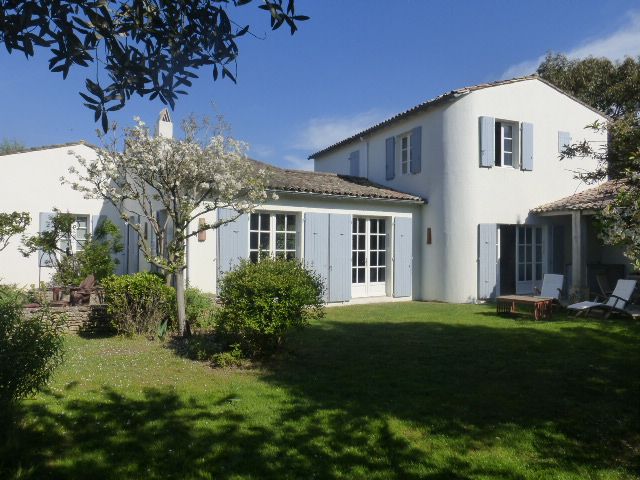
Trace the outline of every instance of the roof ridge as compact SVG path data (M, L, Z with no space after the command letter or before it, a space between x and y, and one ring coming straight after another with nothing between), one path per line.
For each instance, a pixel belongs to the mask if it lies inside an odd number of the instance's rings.
M67 147L77 145L84 145L92 148L96 148L92 144L84 140L77 140L79 141L67 142L59 144L55 144L45 145L33 147L27 147L13 152L5 153L0 153L0 156L5 156L32 152Z
M370 133L386 126L398 120L403 119L413 114L418 113L426 109L437 105L445 101L483 89L531 80L538 80L557 91L598 114L608 118L606 114L591 106L543 78L536 73L529 75L482 83L474 85L457 88L422 102L394 115L350 136L336 142L308 156L308 159L313 159L339 147L345 145L362 136Z

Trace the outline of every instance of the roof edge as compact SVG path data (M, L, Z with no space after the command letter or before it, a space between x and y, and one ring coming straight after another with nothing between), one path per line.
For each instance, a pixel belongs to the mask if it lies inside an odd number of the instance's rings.
M324 148L308 156L309 160L317 158L350 143L364 136L379 130L395 122L409 117L441 104L447 101L456 99L478 90L500 86L532 80L537 80L608 120L609 116L547 80L536 74L531 75L496 81L484 84L479 84L455 89L426 101L386 119L368 128Z
M398 203L410 203L419 205L428 204L428 200L424 198L416 196L416 199L404 199L376 196L364 196L356 195L338 194L314 192L294 190L290 190L281 188L275 188L267 187L267 191L277 193L296 195L302 195L327 197L336 198L345 198L354 200L371 201L393 202Z
M80 141L69 142L58 144L45 145L33 147L24 148L14 152L6 153L0 153L0 156L4 156L20 154L33 152L38 151L51 150L61 148L69 147L78 145L82 145L86 146L90 148L96 148L94 145L84 140L78 140Z

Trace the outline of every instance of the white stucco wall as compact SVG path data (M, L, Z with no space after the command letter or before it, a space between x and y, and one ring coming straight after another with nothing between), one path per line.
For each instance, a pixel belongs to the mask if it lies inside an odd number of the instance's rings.
M389 218L400 217L411 218L418 214L421 205L411 202L405 202L335 197L320 195L280 193L277 200L271 200L256 209L256 213L261 211L303 214L312 212L323 213L337 213L382 218ZM217 235L215 231L207 231L206 240L199 242L196 237L189 240L188 253L189 271L188 276L190 286L209 292L216 292L216 247ZM420 291L419 259L416 241L414 247L413 287L416 294ZM297 229L298 256L304 259L304 224L300 224ZM391 250L388 246L387 264L388 268L387 287L390 288L392 275ZM208 221L214 221L216 212L205 215ZM414 222L414 236L420 232L415 228L420 222ZM191 228L196 229L197 219ZM361 298L354 302L363 302Z
M59 177L68 176L68 169L73 165L77 167L77 160L67 153L71 150L89 159L96 155L92 148L81 144L1 156L2 175L0 175L0 212L25 211L31 215L31 223L25 233L31 236L39 231L39 212L52 212L54 206L64 212L93 216L98 215L106 215L114 218L115 213L112 207L99 200L86 199L68 185L62 184ZM38 269L37 253L25 258L19 251L20 236L13 237L8 247L0 253L0 282L5 283L13 283L23 286L27 286L43 281L48 281L52 272L51 268Z
M594 169L595 161L591 159L558 160L558 131L570 132L574 141L584 138L601 142L606 140L604 135L585 130L585 126L602 117L544 83L534 79L478 90L405 119L317 159L314 163L315 170L348 173L348 154L356 148L361 148L361 157L368 165L366 170L368 179L401 191L425 197L430 203L422 208L419 247L422 265L421 298L457 302L475 301L477 294L477 230L480 223L514 224L540 221L528 215L531 208L570 195L588 187L573 178L576 169ZM534 123L534 169L530 172L508 167L480 168L479 163L479 116L491 116L497 119ZM395 180L385 180L385 139L408 131L418 125L422 125L422 173L402 176L397 165ZM426 228L432 229L432 245L426 245Z

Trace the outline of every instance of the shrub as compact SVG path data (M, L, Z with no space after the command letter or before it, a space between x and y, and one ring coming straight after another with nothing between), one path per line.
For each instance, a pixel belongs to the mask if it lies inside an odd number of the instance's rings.
M175 290L165 284L163 280L156 275L146 272L129 275L117 276L113 275L104 279L102 283L105 294L105 301L113 326L120 334L129 335L140 334L156 338L161 333L163 324L172 326L175 320L176 302Z
M187 320L191 328L208 330L214 328L214 314L217 307L214 295L205 293L196 288L188 288L186 291L186 312Z
M0 291L0 399L1 409L8 404L33 393L44 386L62 359L63 343L60 321L55 319L46 308L33 315L25 315L23 308L26 294L13 287L1 286Z
M238 345L243 354L250 357L271 352L281 343L286 333L292 329L307 325L310 319L323 317L323 297L324 287L319 276L309 271L300 262L265 258L256 263L244 262L236 269L226 274L222 281L219 297L222 305L216 316L217 323L216 332L226 345Z

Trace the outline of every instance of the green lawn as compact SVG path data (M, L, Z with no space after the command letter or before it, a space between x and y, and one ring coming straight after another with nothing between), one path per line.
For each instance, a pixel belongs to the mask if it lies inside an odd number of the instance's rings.
M68 337L66 359L48 391L24 403L18 421L0 431L0 478L236 479L337 478L388 479L619 479L640 478L640 324L629 321L569 321L558 315L550 322L495 317L493 307L414 303L330 308L325 319L291 338L286 352L270 363L251 370L217 369L182 358L164 344L138 339Z

